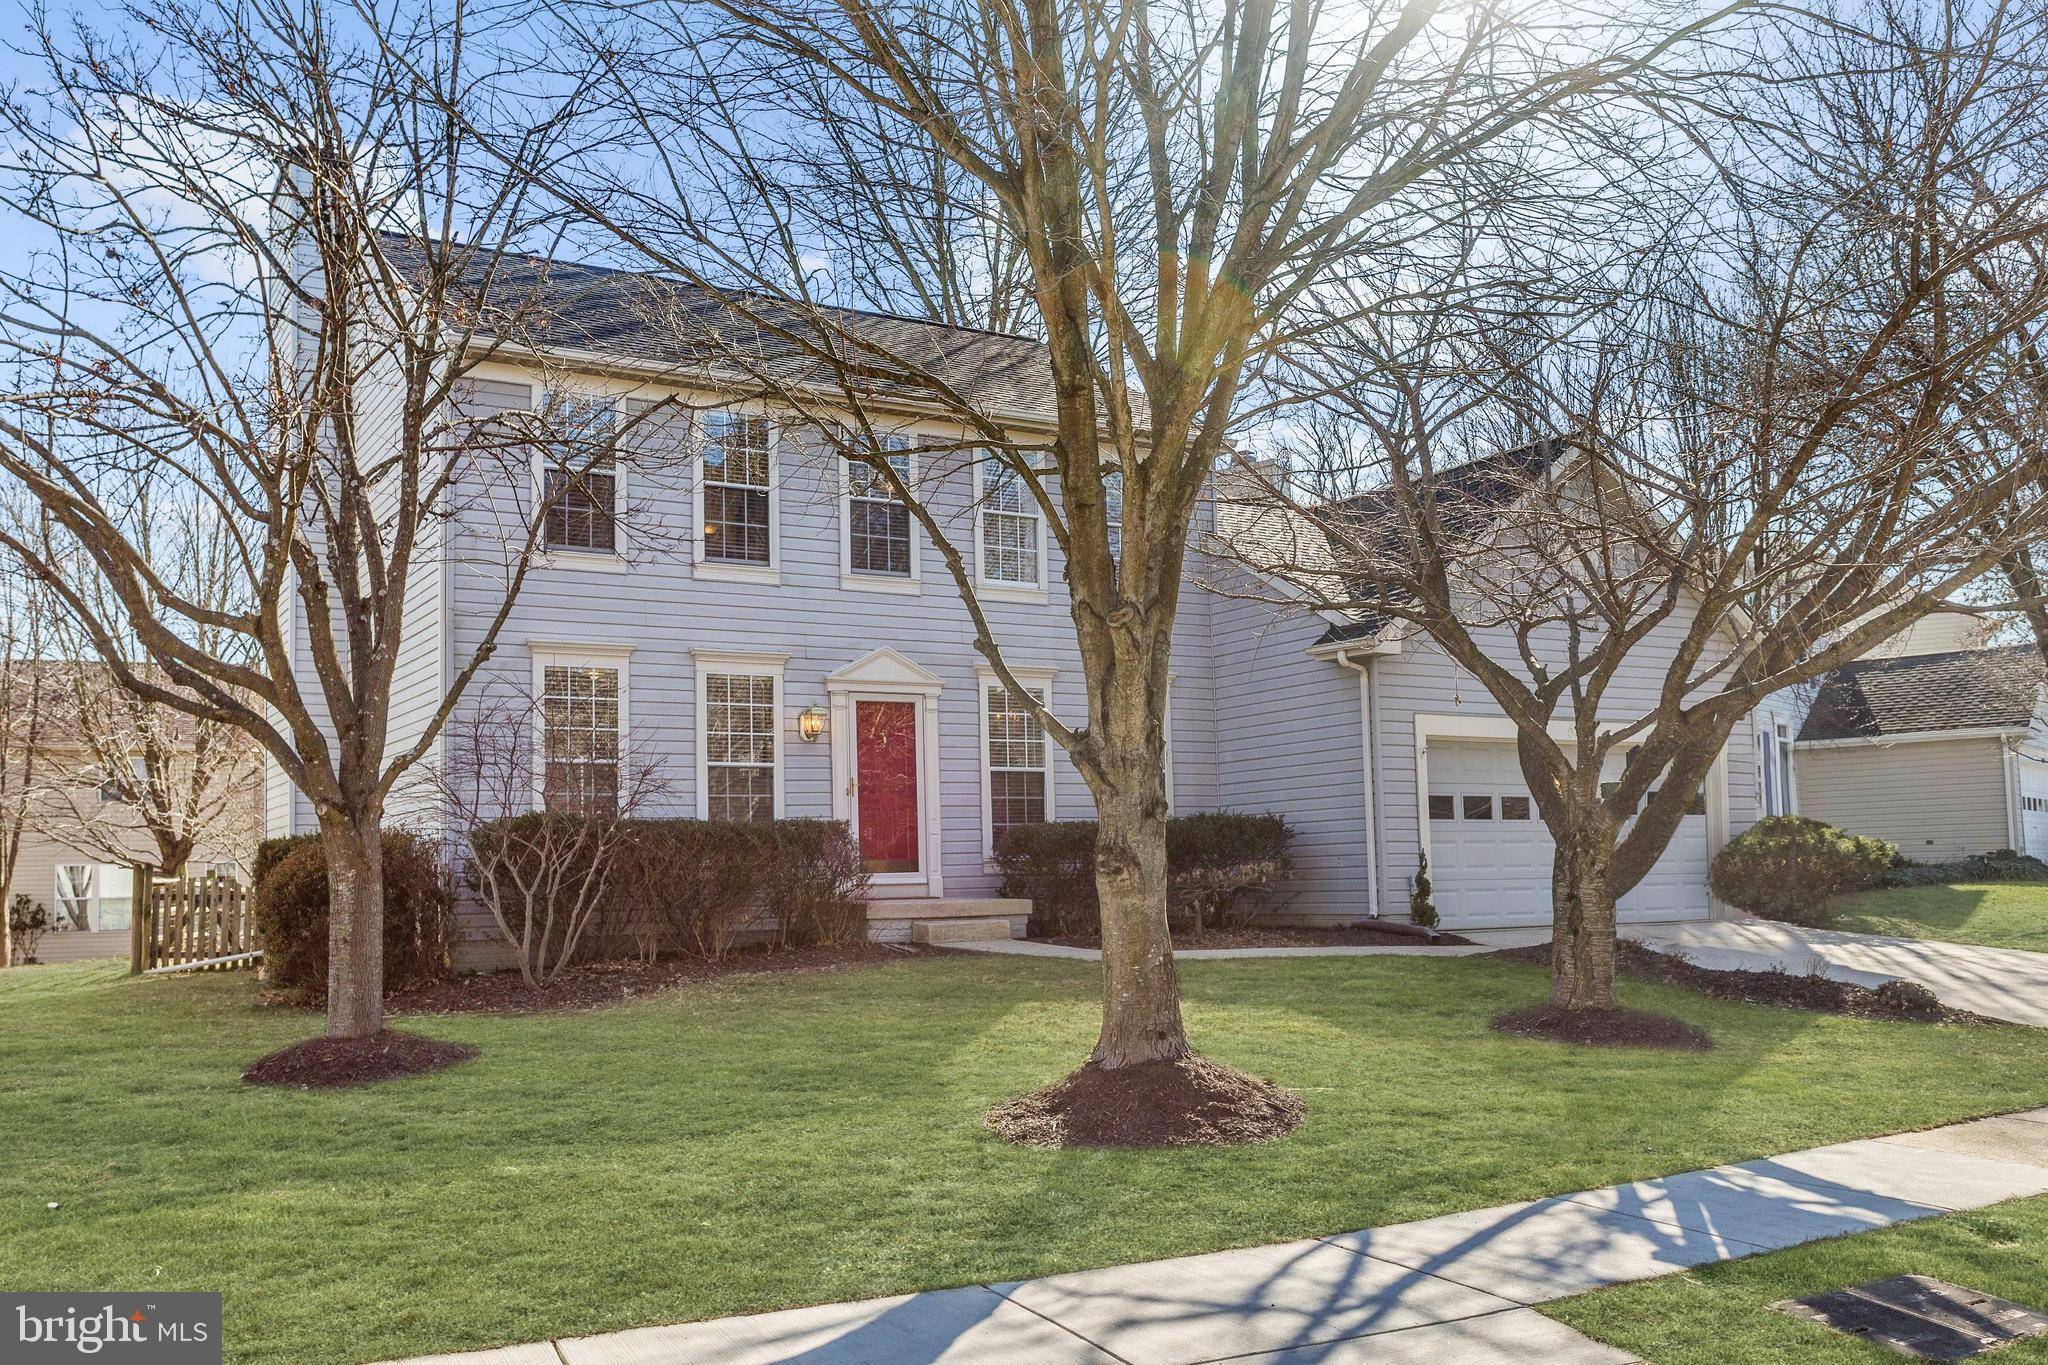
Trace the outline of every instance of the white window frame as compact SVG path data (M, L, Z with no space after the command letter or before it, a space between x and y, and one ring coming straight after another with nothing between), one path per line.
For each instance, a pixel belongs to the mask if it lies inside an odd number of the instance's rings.
M87 860L83 861L60 861L52 867L52 908L57 916L61 931L77 932L64 908L62 892L64 868L83 867L86 871L86 887L84 901L87 922L92 927L84 932L125 932L134 923L135 905L135 887L132 868L122 864ZM103 903L110 898L105 894L107 880L105 873L120 873L128 877L128 893L124 896L111 898L129 902L129 924L109 928L103 925Z
M532 810L545 810L546 724L543 702L546 693L544 672L548 666L580 668L610 668L618 675L618 762L623 782L630 746L630 660L634 646L529 640L532 663L533 745Z
M610 551L548 546L545 540L544 520L535 546L537 567L615 571L627 567L627 532L621 512L629 490L626 466L615 448L612 460L613 496L612 522L614 546ZM614 435L624 421L623 400L619 395L598 390L564 390L551 395L565 402L602 403L611 405ZM553 463L547 450L537 445L532 457L530 474L533 506L537 514L544 504L547 472ZM535 406L536 387L528 384L527 412L543 415L549 394L542 392L538 410Z
M851 512L853 500L851 489L855 462L841 456L838 492L841 585L848 590L905 595L921 595L921 568L923 529L917 518L906 510L909 542L909 572L907 577L858 572L854 569L851 552ZM904 482L914 487L918 472L918 456L914 449L886 452L905 455L908 472ZM885 440L901 440L914 447L916 438L906 433L883 433Z
M716 673L771 677L775 743L772 780L772 817L778 820L785 818L785 779L790 728L785 721L784 672L789 654L769 652L741 652L692 649L695 666L695 808L698 819L710 819L708 739L708 676Z
M981 791L981 824L984 864L992 870L994 862L993 786L990 762L990 733L987 700L989 688L1007 686L992 668L980 664L976 670L977 683L975 696L978 719L979 747L977 760ZM1057 672L1051 667L1011 667L1011 673L1025 686L1039 688L1042 704L1049 713L1053 712L1053 683ZM1054 758L1057 743L1048 730L1044 737L1044 763L1045 821L1056 820Z
M780 466L781 424L758 405L740 404L701 412L692 420L690 433L694 529L692 537L694 575L703 579L780 585L783 550L780 522L781 470ZM705 502L707 436L712 420L721 416L761 418L766 424L768 473L767 491L769 556L765 564L714 559L707 557Z
M977 595L990 600L1041 602L1047 601L1048 562L1046 518L1034 495L1030 481L991 453L985 453L974 465L974 502L975 572ZM1030 584L989 578L985 532L988 485L991 472L1005 472L1015 477L1036 525L1036 582Z

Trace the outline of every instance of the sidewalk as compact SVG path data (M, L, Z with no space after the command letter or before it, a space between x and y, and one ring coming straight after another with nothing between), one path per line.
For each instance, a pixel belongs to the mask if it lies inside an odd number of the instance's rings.
M1129 1365L1185 1365L1227 1359L1271 1365L1323 1362L1598 1365L1632 1360L1539 1314L1530 1306L1607 1285L2048 1191L2048 1109L1912 1134L1846 1143L1657 1179L1318 1239L1005 1283L622 1332L457 1355L419 1358L405 1365L663 1365L675 1362L924 1365L930 1362L1125 1362Z

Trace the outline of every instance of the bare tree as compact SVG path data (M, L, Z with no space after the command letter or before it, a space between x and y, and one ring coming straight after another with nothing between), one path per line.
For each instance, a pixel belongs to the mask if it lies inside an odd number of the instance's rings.
M2039 449L1988 440L1981 405L2028 382L2015 345L2048 318L2048 283L2031 265L2048 236L2048 110L2039 62L2047 16L2034 4L1998 4L1981 13L1907 2L1872 6L1846 24L1785 44L1748 95L1747 118L1720 126L1683 214L1651 222L1595 288L1547 299L1466 252L1416 289L1461 301L1422 318L1356 324L1318 348L1311 388L1326 417L1296 435L1317 450L1304 491L1255 475L1244 516L1269 518L1265 535L1238 541L1240 558L1291 583L1306 599L1355 613L1359 638L1423 634L1483 686L1516 725L1521 770L1554 842L1552 1003L1570 1009L1612 1008L1616 899L1639 883L1669 843L1735 728L1768 695L1809 682L1940 608L2043 535ZM1509 347L1489 321L1505 303L1554 313L1543 345ZM1629 676L1651 659L1660 669L1648 695ZM1552 438L1500 453L1531 427ZM1551 240L1561 259L1584 254L1584 243Z
M524 982L532 989L544 989L573 961L607 902L615 868L634 815L661 801L668 789L655 765L625 757L638 747L622 745L608 751L543 752L540 741L546 703L502 697L466 709L451 725L444 762L423 770L463 877L476 892L503 942L516 953Z
M164 876L177 876L200 848L247 866L260 830L263 756L252 736L230 723L162 703L123 687L75 620L60 617L51 624L54 658L49 666L55 713L47 739L49 751L33 803L32 823L44 835L117 861L148 863ZM246 584L233 557L235 541L215 519L190 502L165 508L139 508L135 523L140 549L163 579L186 600L220 616L246 609ZM192 632L204 653L245 667L250 661L250 640L202 623ZM98 622L120 622L120 607L102 592L89 564L79 563L71 576ZM130 646L128 670L167 690L177 690L140 649ZM54 564L64 557L52 544L43 550Z
M48 599L21 574L0 572L0 903L0 914L6 914L13 903L14 879L23 836L29 824L48 715L55 690L45 665L50 616ZM0 931L0 969L12 965L13 935Z
M573 87L522 104L515 58L486 59L464 13L411 2L379 9L143 0L91 24L37 16L27 40L42 77L0 99L9 152L0 171L0 201L31 239L0 277L0 345L18 376L0 404L0 468L42 506L50 538L0 534L0 543L61 601L118 684L150 704L247 733L308 799L323 835L332 883L328 1032L359 1037L381 1029L381 822L395 783L430 751L469 681L489 656L536 553L549 509L611 455L615 434L555 405L513 418L484 418L466 401L474 366L556 320L484 301L499 273L545 269L519 248L551 242L559 215L533 194L534 173L562 152L579 96ZM418 576L458 552L500 587L425 713L395 717L392 682ZM222 529L237 588L232 608L189 595L146 551L146 507L185 502ZM481 480L527 489L537 442L568 477L518 504L515 521L480 529L459 491Z
M1027 0L1022 4L673 3L627 6L596 0L572 9L577 57L611 73L615 118L662 152L652 164L581 164L573 180L550 183L627 255L666 270L747 323L748 344L724 344L705 365L720 389L765 396L907 506L967 605L978 650L1089 784L1100 821L1097 876L1103 913L1104 1008L1100 1038L1077 1079L1129 1090L1109 1072L1156 1063L1186 1071L1188 1110L1266 1105L1271 1093L1223 1068L1183 1066L1189 1056L1165 911L1163 728L1171 647L1191 526L1258 372L1313 314L1303 303L1323 281L1390 254L1484 185L1504 192L1545 158L1610 135L1603 109L1633 88L1683 85L1665 65L1698 28L1652 10L1611 22L1593 6L1412 3L1364 13L1240 0L1171 9L1106 0ZM976 570L975 533L939 494L978 463L980 512L1035 511L1061 552L1087 691L1084 719L1057 716L1011 670ZM1038 352L998 337L952 357L928 333L906 338L850 304L949 321L980 320L1030 331ZM957 438L910 438L917 476L905 477L896 433L918 412L957 424ZM1063 1083L1061 1102L1087 1111L1096 1098ZM1019 379L1035 415L1013 410L1018 386L986 378ZM1545 41L1549 24L1573 29L1567 48Z

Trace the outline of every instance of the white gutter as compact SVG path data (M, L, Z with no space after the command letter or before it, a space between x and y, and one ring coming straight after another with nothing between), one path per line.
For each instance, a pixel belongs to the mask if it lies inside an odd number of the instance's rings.
M1795 748L1820 749L1886 746L1895 744L1984 739L2009 739L2016 736L2023 737L2029 733L2028 726L2006 726L2002 727L1975 727L1958 729L1917 731L1877 736L1819 740L1795 740Z
M1362 785L1370 844L1367 866L1368 917L1382 918L1380 866L1383 850L1380 808L1376 798L1379 748L1375 743L1376 723L1376 700L1372 684L1371 651L1364 653L1364 663L1355 662L1350 650L1338 650L1334 656L1334 661L1359 673L1360 715L1362 742L1361 759Z

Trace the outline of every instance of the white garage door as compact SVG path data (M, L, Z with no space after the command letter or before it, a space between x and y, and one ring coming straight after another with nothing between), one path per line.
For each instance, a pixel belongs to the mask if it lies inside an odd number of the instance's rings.
M1437 909L1446 928L1475 928L1550 924L1553 844L1530 799L1512 743L1432 739L1427 756L1430 869ZM1622 921L1643 921L1702 918L1708 916L1706 821L1702 802L1684 820L1657 866L1616 907Z
M2048 764L2023 752L2019 757L2022 798L2022 823L2025 848L2021 850L2038 858L2048 858Z

